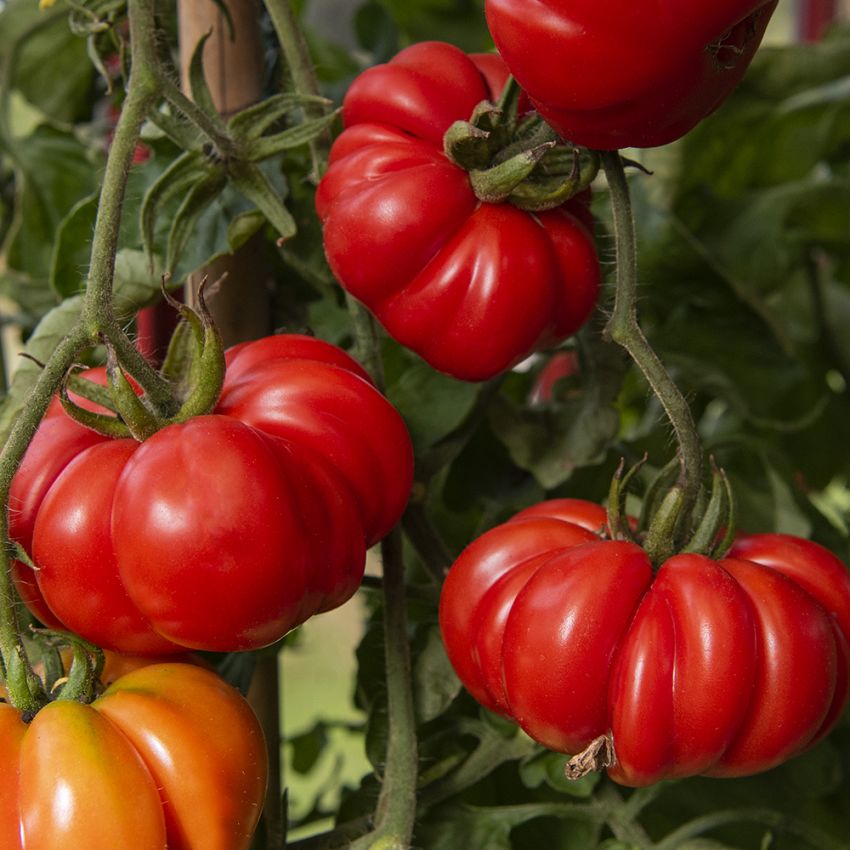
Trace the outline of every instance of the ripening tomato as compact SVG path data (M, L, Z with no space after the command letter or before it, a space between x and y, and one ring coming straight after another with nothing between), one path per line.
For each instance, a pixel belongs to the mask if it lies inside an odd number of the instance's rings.
M574 333L588 318L598 297L599 267L593 239L583 223L587 218L586 194L547 211L532 214L507 203L486 203L476 197L467 172L450 160L443 151L443 135L456 120L468 120L479 102L497 100L508 73L496 55L468 55L447 43L427 42L407 47L388 63L368 69L353 82L342 105L346 129L332 146L329 169L317 190L317 210L323 222L325 251L332 269L343 287L372 311L391 336L441 371L465 380L485 380L514 365L537 348L551 345Z
M803 751L829 731L847 701L850 627L850 575L840 560L816 543L785 535L758 535L739 539L727 557L718 561L696 554L675 554L654 573L646 552L634 543L604 539L605 515L600 507L570 499L543 503L482 535L461 554L447 576L440 604L440 623L449 659L470 693L487 707L515 720L530 736L554 750L577 754L599 737L610 734L615 758L608 775L623 784L637 786L690 775L739 776L763 771Z
M489 29L503 60L549 124L564 137L580 145L603 150L662 145L681 137L712 111L730 94L740 81L760 43L778 0L667 0L652 6L620 0L539 0L530 6L525 0L486 0L485 9Z
M14 707L0 703L0 747L6 768L0 788L0 845L6 850L66 850L70 847L84 847L88 850L247 850L262 810L268 771L265 744L259 723L239 693L210 671L189 665L168 663L142 667L120 678L89 706L70 700L57 700L43 707L27 725Z
M337 607L355 592L363 575L366 548L381 539L398 520L406 503L413 475L412 447L401 417L371 383L362 368L340 349L307 336L270 337L227 352L228 370L217 412L165 427L141 443L131 439L108 439L78 426L60 410L43 421L12 484L11 536L29 552L37 568L34 574L18 563L15 579L24 600L45 623L63 625L103 647L122 652L152 654L178 652L187 647L223 651L248 649L270 644L315 613Z

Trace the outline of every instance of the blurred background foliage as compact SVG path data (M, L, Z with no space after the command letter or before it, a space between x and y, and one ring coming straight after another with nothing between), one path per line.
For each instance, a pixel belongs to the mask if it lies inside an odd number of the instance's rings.
M650 173L630 172L640 241L641 318L646 333L690 401L707 448L730 475L738 498L740 525L749 531L777 530L813 537L850 562L850 31L839 24L819 44L794 44L794 3L785 0L744 83L724 106L682 141L661 149L632 153ZM801 850L850 844L850 726L845 722L813 751L767 774L742 780L690 779L631 794L596 775L573 785L562 778L563 758L544 751L480 708L462 691L444 656L436 624L437 593L412 534L407 542L414 683L420 733L421 796L417 848L611 850L639 847ZM435 529L452 557L484 530L541 498L564 495L602 500L617 462L649 454L648 474L670 460L674 445L662 412L619 349L601 341L599 332L610 303L610 287L604 294L596 322L556 351L539 354L500 381L472 386L439 374L389 340L383 342L389 397L407 419L416 447L428 534ZM20 345L42 358L74 320L85 274L98 186L111 127L120 108L120 44L72 31L65 3L40 11L33 0L0 3L0 302L8 393L0 422L5 429L23 402L38 366L15 356ZM368 587L343 610L314 620L288 639L281 653L285 768L292 847L326 846L305 836L362 820L375 806L385 736L384 679L379 595ZM325 95L339 102L354 74L420 39L442 39L472 51L490 49L481 0L304 0L297 2ZM271 162L268 173L298 224L298 235L279 248L269 227L265 247L275 284L275 326L302 329L347 347L352 343L349 314L324 260L306 153L296 150ZM139 215L145 193L181 151L152 125L147 130L128 188L116 279L117 300L128 316L157 297L158 275L143 258ZM177 279L234 249L265 225L250 203L226 191L200 213L177 268ZM612 255L605 187L600 179L595 196L599 250L610 273ZM269 23L264 21L268 94L288 86ZM155 247L163 253L175 211L159 216ZM573 805L590 799L611 815L589 818Z

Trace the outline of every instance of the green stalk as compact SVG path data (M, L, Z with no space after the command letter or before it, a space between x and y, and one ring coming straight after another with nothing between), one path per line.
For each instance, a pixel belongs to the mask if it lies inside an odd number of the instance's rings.
M637 319L637 260L635 231L628 186L622 161L617 151L601 152L601 159L609 185L615 230L617 277L614 309L605 330L606 336L621 345L639 367L663 407L675 434L683 464L683 510L686 517L696 503L702 484L703 450L691 411L684 397L642 332Z
M0 501L6 507L0 514L0 540L9 540L8 505L11 482L53 396L82 350L97 343L101 336L122 340L126 349L132 346L117 321L112 304L112 288L124 191L141 126L147 112L156 104L157 90L150 69L156 59L154 0L129 0L130 38L134 46L134 62L128 86L128 94L108 156L94 233L88 284L80 323L65 336L46 363L0 454ZM37 710L41 702L40 695L35 687L20 637L16 611L17 600L12 586L8 546L0 546L0 650L8 676L7 687L14 704L26 713ZM144 364L137 377L156 402L166 386L150 367Z
M321 94L307 44L290 0L263 0L270 17L292 78L295 93L316 96ZM313 167L311 178L317 183L325 171L330 135L326 132L320 139L309 142ZM304 108L308 117L321 116L325 111L322 106Z

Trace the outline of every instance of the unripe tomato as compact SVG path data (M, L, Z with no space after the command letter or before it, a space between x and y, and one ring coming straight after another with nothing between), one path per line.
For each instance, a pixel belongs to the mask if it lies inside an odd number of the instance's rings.
M0 846L8 850L58 850L81 846L91 850L247 850L261 812L267 779L267 759L262 730L244 698L212 672L191 665L167 663L143 667L120 678L89 706L65 699L47 704L28 725L14 707L0 703L0 748L7 768L0 789Z

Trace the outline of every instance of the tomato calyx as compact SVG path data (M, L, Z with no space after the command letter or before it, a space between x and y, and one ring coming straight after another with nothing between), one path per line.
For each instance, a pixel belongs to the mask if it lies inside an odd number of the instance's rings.
M204 299L205 280L199 289L197 310L177 301L166 292L164 278L163 295L166 301L180 313L182 319L172 337L166 357L160 372L172 388L172 399L168 410L156 409L133 382L132 372L125 368L108 340L104 340L107 353L107 389L69 373L59 393L61 404L68 415L88 428L111 438L133 438L142 442L166 426L184 422L194 417L210 413L214 408L220 395L225 375L225 361L222 341ZM103 413L82 407L70 398L69 388L82 397L99 405L108 412Z
M510 203L522 210L533 212L556 208L584 189L591 183L599 169L599 158L595 152L563 140L536 112L521 114L519 106L522 93L513 78L509 78L497 105L486 101L479 104L468 121L458 121L450 126L444 137L444 151L449 159L469 172L470 183L476 196L484 203Z
M725 556L735 537L735 509L734 494L726 473L711 460L712 482L707 501L704 494L690 510L686 508L684 470L680 459L676 458L658 472L650 483L643 498L643 507L639 521L631 521L625 514L625 500L630 485L647 460L646 455L626 472L624 459L620 464L610 484L607 508L609 537L614 540L625 540L642 546L656 570L674 554L701 554L716 560Z

